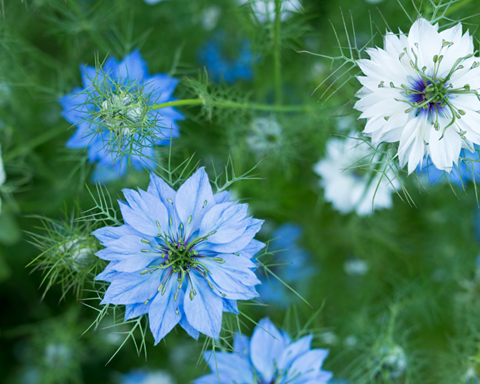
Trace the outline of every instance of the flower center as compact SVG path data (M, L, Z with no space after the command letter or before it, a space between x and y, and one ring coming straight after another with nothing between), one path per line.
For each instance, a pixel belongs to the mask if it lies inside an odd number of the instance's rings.
M226 261L220 257L210 256L204 252L199 253L194 247L206 240L210 236L217 232L213 231L202 237L198 237L190 241L181 238L175 239L165 234L157 235L164 240L164 244L153 244L148 240L142 239L143 244L149 244L155 250L142 249L141 251L147 253L154 253L159 255L160 264L152 265L139 273L143 275L149 273L153 273L159 270L167 270L168 272L157 290L164 295L168 281L175 275L178 282L177 291L175 295L175 302L178 294L178 291L182 289L185 279L190 279L189 273L193 270L202 275L205 279L212 290L215 290L208 279L210 272L206 265L202 261L202 259L210 259L222 265ZM194 288L190 285L191 287L189 294L191 301L197 293ZM223 297L227 296L220 292Z
M390 81L390 88L400 90L402 95L406 95L406 99L394 99L397 101L406 103L411 107L405 110L405 113L409 113L414 112L416 117L422 113L426 114L428 120L438 132L440 128L439 118L444 118L450 122L443 127L442 139L447 128L451 126L466 113L457 107L452 102L456 95L474 94L480 102L480 95L476 90L472 90L469 84L465 84L463 87L455 88L451 82L452 77L456 72L464 70L463 76L469 71L480 67L480 63L476 61L469 68L465 68L462 64L468 59L473 58L473 54L458 58L448 73L444 77L440 76L440 70L441 64L444 58L442 51L447 48L451 47L453 43L444 40L439 54L432 57L432 67L425 66L420 69L417 55L412 47L409 53L406 47L399 56L399 60L405 67L409 66L414 69L417 74L417 80L413 79L409 85L401 84L399 86ZM465 139L466 132L457 127L461 138ZM379 88L385 87L385 81L379 83ZM389 121L389 116L384 116L385 120ZM406 61L404 57L408 58Z
M118 94L114 94L106 98L101 105L100 117L104 125L113 132L122 136L130 136L135 129L133 128L141 122L143 114L143 110L133 96L127 92L122 91Z

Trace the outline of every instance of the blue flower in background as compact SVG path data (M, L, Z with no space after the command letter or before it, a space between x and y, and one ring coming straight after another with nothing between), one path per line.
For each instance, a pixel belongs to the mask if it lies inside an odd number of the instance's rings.
M223 47L229 42L222 33L218 33L214 39L209 40L206 44L198 53L198 59L206 68L210 76L217 82L223 80L230 84L238 80L250 80L253 76L253 71L252 67L255 60L250 48L250 43L245 40L241 45L240 51L237 57L233 59L229 59L225 56Z
M459 161L458 168L453 168L449 174L444 171L437 169L432 162L429 157L425 157L421 165L423 168L417 167L417 175L426 175L430 183L434 184L440 181L445 181L445 175L453 183L460 186L472 180L474 176L476 182L480 181L480 158L477 145L475 146L475 151L471 152L464 149L461 149L460 158L474 160L472 161Z
M123 189L127 202L119 202L125 224L120 227L104 227L93 233L106 248L98 252L96 256L111 262L96 279L111 283L101 304L126 305L125 321L148 313L150 326L156 344L179 323L191 337L198 338L199 332L216 339L220 334L223 311L238 313L237 300L247 300L258 296L254 286L260 283L253 271L257 266L250 259L266 245L253 238L264 222L247 216L247 205L229 201L230 192L213 194L206 171L202 167L175 192L163 180L152 173L148 191Z
M174 381L171 376L167 373L163 371L150 371L152 372L141 370L134 370L130 372L121 376L119 382L121 384L174 384Z
M292 223L286 223L277 228L272 237L275 240L270 243L268 251L275 252L275 264L287 264L284 265L269 267L278 277L294 289L301 295L305 294L308 290L310 279L315 274L315 269L310 262L310 254L298 245L298 241L302 234L302 230L299 225ZM262 284L258 289L263 301L276 304L285 307L295 302L299 297L277 279L271 276L267 276L263 275L260 279Z
M280 332L268 318L261 320L255 329L251 340L242 335L236 335L234 340L233 353L207 351L204 357L213 373L202 377L194 381L194 384L252 384L260 383L265 384L325 384L333 377L332 373L321 369L322 365L328 354L328 350L320 349L311 349L312 334L293 342L285 331Z
M148 99L148 105L164 103L173 100L172 95L178 83L177 79L172 78L165 74L149 75L146 63L137 49L118 63L112 56L105 61L101 72L91 66L80 66L84 88L75 88L72 93L58 99L63 108L62 115L67 121L76 126L77 130L67 143L67 148L88 148L89 162L97 164L93 179L107 181L117 178L125 172L128 161L137 169L147 168L151 169L155 163L153 145L167 145L171 137L179 137L179 129L176 121L184 119L184 116L172 107L162 108L160 112L156 110L143 111L138 98L138 92ZM123 121L129 121L134 125L140 125L145 121L154 128L152 137L140 137L138 133L132 134L130 128L124 125ZM118 154L129 142L133 143L131 155L118 158ZM114 147L119 142L124 143Z

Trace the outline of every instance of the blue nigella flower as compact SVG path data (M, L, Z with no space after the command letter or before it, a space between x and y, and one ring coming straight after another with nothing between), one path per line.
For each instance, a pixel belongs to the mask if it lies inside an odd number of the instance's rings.
M332 373L321 369L322 365L328 354L328 350L320 349L311 349L312 334L293 342L285 331L280 332L267 317L261 320L255 329L251 340L242 335L236 335L234 340L233 353L207 351L204 357L213 372L194 381L194 384L250 384L325 384L333 377Z
M121 376L119 382L122 384L174 384L174 381L171 376L167 373L163 371L152 371L138 370L134 370Z
M417 166L417 173L420 175L427 175L430 184L436 184L441 180L445 180L445 175L453 183L460 186L465 184L474 179L476 183L480 181L480 158L477 145L475 147L475 151L471 152L462 148L460 154L460 158L467 159L466 161L459 161L458 168L453 168L449 174L442 170L436 168L428 156L425 157L422 163L422 169Z
M302 234L302 230L299 225L292 223L285 223L276 229L271 238L276 239L269 244L269 251L275 252L275 264L286 264L269 268L283 281L294 289L298 294L303 295L307 292L310 278L314 275L315 269L310 263L310 254L298 245L298 241ZM260 295L264 301L273 303L285 307L295 302L298 298L295 294L277 279L264 276L260 278L262 285L258 288Z
M247 216L247 205L229 201L229 191L213 194L206 171L202 167L184 183L176 192L161 179L152 173L148 191L123 189L127 202L119 202L125 224L120 227L104 227L93 233L106 248L98 252L96 256L111 262L96 279L111 283L101 304L126 305L125 321L148 313L150 326L156 344L179 323L191 337L198 338L199 332L216 339L220 334L223 311L238 313L237 300L247 300L258 296L254 286L260 283L253 271L257 267L250 259L266 245L253 238L264 222Z
M162 108L160 112L156 110L144 110L140 104L153 105L173 101L172 95L179 81L164 74L149 75L146 63L136 49L119 63L112 56L105 61L101 72L91 66L80 66L84 88L75 88L72 93L60 98L59 101L63 108L62 116L69 122L77 127L75 134L67 142L67 148L88 148L88 155L90 163L98 163L93 178L103 182L118 177L125 172L128 160L136 169L151 168L155 165L153 145L167 145L171 137L179 137L179 129L176 121L184 119L184 116L172 107ZM125 125L125 121L131 122L132 126L145 123L151 127L152 137L141 137L139 133L132 133L132 129ZM131 155L118 157L118 153L124 151L129 142L133 144Z
M223 34L219 33L215 39L209 40L206 44L198 53L198 59L206 68L210 76L217 82L223 80L229 83L233 83L237 80L251 80L253 76L253 71L252 66L254 61L254 57L250 48L250 43L245 39L241 45L240 51L237 57L233 59L228 59L223 52L222 48L226 43L226 39Z

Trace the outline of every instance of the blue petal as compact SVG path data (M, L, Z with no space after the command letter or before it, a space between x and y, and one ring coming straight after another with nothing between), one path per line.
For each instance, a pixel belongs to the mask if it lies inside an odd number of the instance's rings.
M248 259L242 257L231 255L218 255L226 262L223 264L219 264L213 260L202 259L202 263L206 265L210 272L210 277L214 286L219 289L214 292L220 295L219 291L225 295L229 300L247 300L258 296L254 286L261 283L255 275L249 268L254 268L257 266Z
M158 272L142 275L139 273L119 273L109 287L106 292L101 304L105 304L109 303L119 305L134 304L141 303L154 298L158 291L157 291L163 274Z
M156 74L145 80L144 92L151 94L151 99L153 103L158 104L166 102L171 98L173 93L175 89L178 84L179 80L171 77L166 74Z
M293 384L307 384L312 382L324 384L328 381L319 381L318 378L321 377L328 380L331 376L329 372L321 371L321 367L328 354L328 350L318 349L314 349L303 354L293 361L286 377L286 381Z
M235 240L243 234L250 222L250 218L245 217L247 213L248 205L244 204L236 204L232 206L232 203L223 203L215 206L208 211L203 218L200 227L199 237L203 237L213 231L217 232L207 237L209 243L221 244L230 243Z
M199 277L194 273L190 273L191 280L193 283L193 287L197 294L191 300L189 295L191 287L190 282L187 288L184 300L184 310L189 323L200 332L215 339L218 339L221 328L223 307L223 300L212 291L203 277Z
M253 373L251 368L249 360L235 353L231 353L207 351L204 355L204 358L212 371L217 372L217 369L219 374L227 379L226 381L221 380L221 383L253 383L254 381Z
M124 189L123 192L129 204L119 202L123 217L125 222L140 232L151 236L155 236L159 234L158 222L162 231L166 231L168 227L168 213L165 207L161 201L153 195L140 190L140 194L134 190Z
M165 206L168 212L169 217L172 217L173 220L176 221L176 212L173 204L175 199L176 192L162 179L158 176L153 173L150 173L150 183L147 192L159 198Z
M265 247L266 244L254 239L252 239L246 247L238 252L242 257L245 257L250 259L258 252Z
M192 327L188 321L188 320L185 315L183 315L180 321L180 325L188 334L189 335L197 341L200 333L196 329Z
M210 183L207 175L203 167L202 167L181 186L177 192L175 200L175 204L176 210L181 221L186 227L189 221L193 223L197 222L199 224L201 219L206 212L215 205L215 203ZM191 224L188 230L190 231L195 230Z
M125 81L135 81L142 82L148 75L148 70L146 62L142 58L139 51L135 50L124 58L118 65L116 74L118 79Z
M288 369L294 360L298 358L305 353L309 351L311 346L311 342L313 337L311 334L302 338L291 344L285 349L283 353L280 357L278 361L278 368L283 371Z
M85 103L87 99L87 95L82 88L74 88L73 92L62 97L58 101L62 106L64 110L60 113L66 120L72 124L76 124L84 121L84 120L89 114L87 109Z
M103 80L103 75L101 71L97 72L96 68L88 65L81 64L80 66L80 70L83 84L87 92L88 91L93 91L94 87L91 85L94 83L98 84L102 84Z
M185 116L174 108L175 107L164 107L159 110L159 111L161 118L171 120L169 121L184 120ZM169 127L168 124L167 127Z
M96 183L105 184L118 179L123 174L126 169L125 167L117 167L109 165L105 166L99 165L97 164L91 177L92 181Z
M256 370L261 374L264 381L267 382L271 382L274 376L276 363L279 359L287 345L285 344L283 336L267 317L264 319L260 320L259 325L255 328L250 345L250 354L251 360Z
M217 244L211 243L207 240L199 245L198 250L207 250L220 253L233 253L238 252L243 249L248 245L255 235L260 229L264 221L263 220L251 219L252 223L242 235L242 236L236 239L229 243L223 244Z
M148 313L150 308L151 302L150 300L148 303L130 304L125 306L125 314L124 321L126 321L130 319L135 318Z
M118 65L118 63L114 57L110 56L105 62L103 65L103 70L108 77L111 78L115 77L116 76L116 72Z
M239 312L237 302L236 300L231 300L223 298L223 311L226 312L232 313L239 314Z
M235 334L233 348L235 352L241 356L245 357L244 358L249 360L250 346L250 342L249 338L241 334Z
M142 249L146 249L150 251L157 251L151 245L143 243L141 239L145 239L149 241L153 244L155 243L155 239L153 237L133 235L127 235L115 240L109 241L108 247L97 252L96 255L104 260L115 261L122 261L125 259L136 259L136 257L141 257L146 256L153 259L161 257L158 254L142 252ZM144 267L140 267L139 269Z
M120 272L118 272L114 269L117 262L114 261L109 263L107 267L98 275L93 280L100 281L112 282L115 278Z
M203 376L194 380L193 383L194 384L218 384L219 382L219 378L217 374L218 373L211 373L211 374ZM224 379L220 378L220 380L224 380L225 383L228 384L228 378Z
M229 202L230 196L230 191L222 191L224 192L220 192L214 195L215 202L218 204L225 203Z
M93 143L97 141L101 142L101 138L97 134L93 133L95 128L91 125L91 123L87 121L84 121L77 124L75 133L70 137L66 144L67 148L83 148L87 147Z
M183 299L183 291L179 289L178 294L177 301L174 300L174 296L177 290L178 283L173 275L167 283L166 289L163 295L159 293L155 298L151 304L149 314L150 328L155 340L155 346L177 325L181 318L180 311L176 312Z
M284 249L290 249L295 246L297 241L300 237L302 233L302 229L299 225L291 223L286 223L277 228L272 237L276 239L272 244L275 250Z
M131 226L127 225L122 225L118 227L103 227L97 230L92 233L100 242L103 245L107 246L111 241L116 240L124 236L131 235L140 235L140 233L132 228Z

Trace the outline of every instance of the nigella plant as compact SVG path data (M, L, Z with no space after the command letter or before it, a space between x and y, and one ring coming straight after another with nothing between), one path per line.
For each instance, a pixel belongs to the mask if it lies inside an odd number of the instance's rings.
M76 131L66 144L70 148L87 148L90 163L97 163L94 179L101 181L107 181L124 173L128 162L138 169L146 168L151 169L155 165L154 146L168 144L170 139L179 136L177 121L185 117L172 107L161 108L161 112L157 109L158 105L173 100L172 95L179 81L164 74L149 75L146 63L136 49L119 63L112 57L108 58L101 68L81 65L83 88L75 88L72 93L62 97L59 101L63 108L62 115L67 121L76 126Z
M197 338L202 333L215 339L219 338L223 311L238 313L237 300L247 300L258 296L254 286L260 283L253 271L257 265L250 259L265 245L253 238L264 222L247 216L247 205L229 201L229 192L213 193L206 171L202 168L193 174L176 192L152 172L150 184L147 191L123 190L127 202L119 202L125 225L118 227L105 227L93 232L105 248L97 253L98 257L111 262L95 280L111 282L101 304L126 305L125 321L148 313L151 331L157 343L179 323L191 337Z
M401 32L397 35L392 33L387 33L384 38L384 49L379 48L366 50L370 56L369 60L359 60L358 64L365 75L358 77L363 86L357 95L360 99L355 106L367 121L364 133L371 137L374 147L383 142L395 143L399 141L398 158L401 168L408 164L408 173L412 173L427 153L437 169L449 171L457 164L461 149L474 150L474 144L480 144L480 103L478 91L480 87L480 63L475 54L472 36L467 32L463 35L461 23L439 33L439 25L431 25L426 19L418 19L412 26L407 36Z
M289 335L284 331L280 332L269 319L265 318L261 320L255 329L251 341L245 336L237 334L234 340L233 353L207 351L204 357L213 372L194 381L194 384L235 384L239 383L246 384L325 384L333 377L332 373L321 369L322 365L328 354L328 350L320 349L311 349L312 335L306 336L296 341L292 341Z
M238 54L236 51L232 58L227 57L226 49L227 45L226 40L231 44L229 39L225 38L222 33L217 33L215 38L208 41L205 46L200 49L198 53L198 58L201 63L204 64L210 76L217 82L223 80L228 83L233 83L238 80L251 80L253 76L253 71L252 66L254 61L254 57L250 46L252 45L245 39L241 45Z
M274 303L283 307L287 306L293 303L297 297L283 284L289 284L298 294L303 295L307 292L311 278L314 274L315 270L310 261L311 256L306 250L299 245L299 241L302 235L302 229L299 225L292 223L285 223L278 227L274 232L272 236L273 241L269 244L268 251L275 255L275 267L269 267L278 278L276 279L269 278L267 270L266 275L261 278L262 284L258 289L263 302Z

